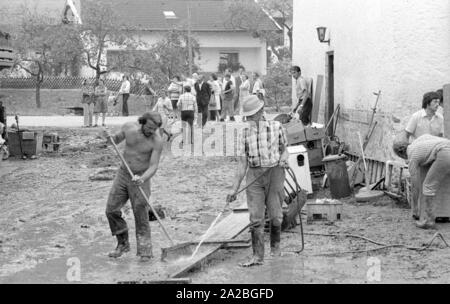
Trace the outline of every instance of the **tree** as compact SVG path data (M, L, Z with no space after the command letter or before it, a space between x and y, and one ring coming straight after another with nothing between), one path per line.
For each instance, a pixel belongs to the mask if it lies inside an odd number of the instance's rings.
M111 1L99 1L87 0L83 2L83 10L82 19L83 23L80 27L80 34L83 40L86 65L95 71L96 79L99 79L101 75L109 73L113 69L117 69L118 67L109 65L109 70L106 61L106 51L108 47L115 47L128 50L135 49L139 46L139 42L135 41L131 32L132 28L120 22L121 18L116 12Z
M139 78L143 74L150 75L153 79L153 85L158 91L166 88L168 82L176 75L187 75L189 72L189 56L186 30L172 29L164 34L158 42L152 45L139 45L145 50L126 49L112 53L115 56L108 56L108 65L111 71L119 71L128 73L133 78ZM191 38L192 53L194 58L199 55L199 45L195 38ZM198 67L194 64L193 71L198 71Z
M41 85L44 80L45 75L51 74L55 67L60 67L74 61L74 59L79 57L81 49L81 42L78 38L77 33L74 29L66 27L58 23L59 21L45 14L40 14L32 10L25 6L22 6L23 16L19 25L16 30L15 40L13 38L13 45L18 52L18 57L15 63L15 67L24 70L36 79L36 107L41 108L40 91Z
M257 2L253 0L236 0L230 4L225 18L227 23L231 24L234 28L248 31L252 33L253 37L262 39L266 41L272 53L276 55L279 60L283 60L283 58L290 57L292 53L292 38L293 28L292 24L293 10L293 0L258 0ZM261 28L261 24L267 23L269 16L273 18L286 31L289 38L289 53L282 49L279 45L280 35L280 30L269 30Z
M286 31L289 41L289 51L292 55L293 39L293 0L258 0L258 2L269 15L273 17L282 28Z
M283 60L269 65L267 75L264 79L264 84L266 88L267 92L267 98L269 104L275 106L277 112L279 112L281 106L288 105L291 100L292 84L292 80L289 71L291 64L289 60Z

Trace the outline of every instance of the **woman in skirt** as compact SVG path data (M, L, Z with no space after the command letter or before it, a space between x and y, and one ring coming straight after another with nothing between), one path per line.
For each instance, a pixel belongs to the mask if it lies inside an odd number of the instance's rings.
M95 88L95 105L94 109L95 119L95 123L94 127L98 127L98 120L99 114L102 114L102 126L107 126L105 125L106 113L108 112L107 93L107 89L102 79L99 79L98 84Z

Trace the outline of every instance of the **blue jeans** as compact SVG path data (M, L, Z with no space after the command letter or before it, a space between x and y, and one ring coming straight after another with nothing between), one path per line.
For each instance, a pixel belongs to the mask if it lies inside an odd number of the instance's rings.
M248 184L252 182L257 178L265 171L264 175L260 178L246 190L248 208L250 215L251 230L263 230L265 222L265 209L267 208L269 218L272 226L281 227L283 215L282 212L282 206L285 196L284 188L285 174L284 168L278 166L271 168L249 168L248 171L246 180Z
M123 219L121 209L126 203L130 199L131 204L135 220L135 224L138 255L143 256L152 256L151 234L149 220L149 206L146 200L141 193L137 186L133 183L129 174L122 166L118 171L108 198L106 209L106 215L111 229L112 235L118 235L128 231L127 222ZM146 181L141 187L149 198L150 195L150 181Z

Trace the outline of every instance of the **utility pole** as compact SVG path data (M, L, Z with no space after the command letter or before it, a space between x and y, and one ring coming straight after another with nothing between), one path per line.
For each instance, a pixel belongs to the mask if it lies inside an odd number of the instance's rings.
M193 75L192 74L192 52L191 33L191 8L190 1L188 1L187 4L188 25L188 56L189 72L189 76Z

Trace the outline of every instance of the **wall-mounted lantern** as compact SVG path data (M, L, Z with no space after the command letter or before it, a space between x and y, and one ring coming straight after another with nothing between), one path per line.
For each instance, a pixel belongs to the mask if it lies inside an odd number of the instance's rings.
M319 41L322 43L328 43L330 46L330 39L326 40L325 40L327 28L325 27L317 27L317 32Z

